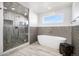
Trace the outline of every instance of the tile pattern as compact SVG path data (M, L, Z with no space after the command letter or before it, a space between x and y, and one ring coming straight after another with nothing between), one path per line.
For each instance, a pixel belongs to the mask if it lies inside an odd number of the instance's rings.
M15 50L11 52L5 54L2 56L62 56L59 52L59 51L52 48L47 48L49 47L42 46L37 43L33 43L33 44L25 46L23 48Z
M38 32L39 35L47 35L58 36L67 38L67 43L71 43L71 27L69 26L65 26L67 27L39 27Z
M30 44L31 44L37 41L37 29L39 28L35 27L30 27Z
M74 55L79 56L79 26L76 26L72 27L72 35L73 33L72 37L72 41L74 48Z
M5 51L9 49L13 48L22 44L28 42L28 35L25 34L28 32L26 32L24 27L18 27L17 29L11 25L9 25L5 24L4 26L3 35L4 33L3 37L4 41L3 39L3 45L4 43L3 47L3 51Z
M28 15L28 8L27 8L20 4L16 2L4 2L4 7L7 7L7 10L11 11L12 6L13 7L17 10L13 10L13 12L15 12L24 16L24 13L27 13ZM27 17L27 16L26 15L26 17Z

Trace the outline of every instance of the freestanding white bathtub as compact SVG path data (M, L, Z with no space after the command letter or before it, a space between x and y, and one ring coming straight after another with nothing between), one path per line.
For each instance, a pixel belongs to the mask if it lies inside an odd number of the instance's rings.
M38 40L39 44L45 46L56 49L60 49L59 48L60 43L64 43L66 39L67 38L54 36L44 35L38 35Z

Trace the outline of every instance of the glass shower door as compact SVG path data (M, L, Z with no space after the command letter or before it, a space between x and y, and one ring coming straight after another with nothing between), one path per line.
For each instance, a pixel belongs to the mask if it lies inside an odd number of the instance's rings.
M4 5L5 9L4 7L4 14L3 12L4 18L4 22L3 35L3 48L4 46L3 51L5 51L12 48L16 47L20 45L28 42L28 11L25 10L27 9L18 3L14 2L5 2ZM24 15L24 13L27 13L27 15ZM13 7L14 9L15 10L12 9ZM17 8L17 6L18 6L18 7ZM20 10L20 8L21 8L21 9Z

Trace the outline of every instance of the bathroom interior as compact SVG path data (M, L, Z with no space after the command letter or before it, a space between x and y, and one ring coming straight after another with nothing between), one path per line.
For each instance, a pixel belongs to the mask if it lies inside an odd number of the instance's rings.
M0 2L0 28L1 26L0 31L0 55L3 56L68 56L65 53L68 51L69 51L69 53L72 49L72 53L71 56L79 56L79 2ZM61 50L62 50L62 49L68 50L66 51L65 52L59 51ZM62 45L63 43L64 47L63 48L59 45L61 44ZM69 50L65 49L67 48L64 46L68 46ZM62 54L60 53L62 52ZM61 47L61 49L60 48Z

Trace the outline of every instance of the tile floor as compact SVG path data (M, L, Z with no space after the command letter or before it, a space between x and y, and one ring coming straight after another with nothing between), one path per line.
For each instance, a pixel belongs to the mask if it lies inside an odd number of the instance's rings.
M4 56L63 56L57 51L59 50L57 50L43 46L41 46L41 45L37 43L34 43L30 45L27 45L19 49L14 50L9 52L5 54L2 55Z

